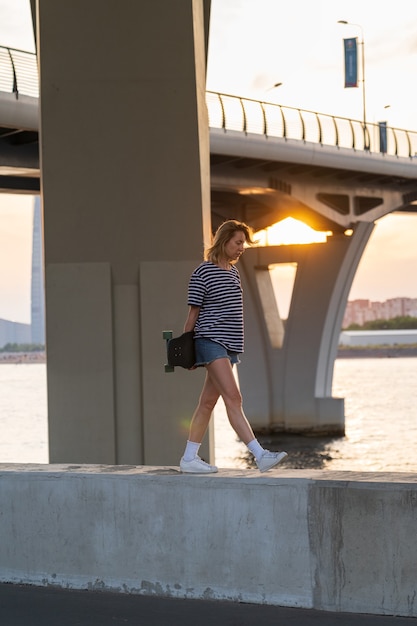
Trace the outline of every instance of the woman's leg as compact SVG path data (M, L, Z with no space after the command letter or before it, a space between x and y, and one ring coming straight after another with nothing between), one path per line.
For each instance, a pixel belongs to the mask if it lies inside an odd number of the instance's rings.
M231 425L240 438L254 456L259 470L263 473L274 467L287 456L287 452L271 452L263 448L259 443L255 437L251 427L243 412L241 395L237 385L229 359L222 358L212 362L207 368L212 383L216 387L223 398Z
M200 395L199 402L193 415L190 426L189 435L189 441L199 443L201 442L205 434L214 408L220 395L216 387L207 372L202 391Z
M219 393L206 372L206 377L197 407L192 418L189 431L189 436L183 456L180 462L180 468L182 472L191 473L210 473L217 472L217 467L207 463L198 456L198 452L199 448L208 426L213 409L219 397Z
M242 404L242 397L238 387L233 373L232 366L228 358L222 358L214 361L207 365L208 378L212 387L216 389L218 394L222 396L226 409L230 424L240 438L246 445L256 438L253 431L243 411Z

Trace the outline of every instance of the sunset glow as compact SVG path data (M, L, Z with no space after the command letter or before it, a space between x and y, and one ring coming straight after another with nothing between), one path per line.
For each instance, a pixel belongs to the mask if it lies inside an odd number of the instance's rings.
M326 242L328 236L332 234L330 231L322 232L314 230L301 221L289 217L255 234L254 238L258 244L263 246L274 245L306 244L315 243L322 243Z

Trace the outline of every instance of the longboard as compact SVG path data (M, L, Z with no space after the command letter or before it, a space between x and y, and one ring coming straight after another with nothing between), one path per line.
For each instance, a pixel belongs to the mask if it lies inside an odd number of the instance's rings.
M182 367L186 369L192 368L195 363L195 354L193 332L187 332L176 338L173 337L173 331L166 330L162 333L164 341L166 339L167 361L165 365L165 372L173 372L176 367Z

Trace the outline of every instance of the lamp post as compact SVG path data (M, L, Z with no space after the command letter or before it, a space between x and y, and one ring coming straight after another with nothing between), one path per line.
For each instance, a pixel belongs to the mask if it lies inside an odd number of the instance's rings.
M369 150L369 144L367 136L366 117L366 103L365 80L365 49L363 27L359 24L349 22L345 20L338 20L338 24L349 25L354 26L360 28L361 38L359 44L361 47L361 63L362 85L363 114L363 121L364 143L365 150Z
M266 90L266 91L270 91L271 90L279 87L283 85L283 83L282 82L278 82L276 83Z

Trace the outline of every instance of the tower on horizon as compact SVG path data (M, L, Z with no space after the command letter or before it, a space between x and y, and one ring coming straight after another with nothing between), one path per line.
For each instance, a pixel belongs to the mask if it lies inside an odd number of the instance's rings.
M44 284L43 261L42 229L41 222L41 217L40 196L36 196L34 204L33 224L32 261L31 292L31 333L32 343L37 344L45 344L45 303Z

